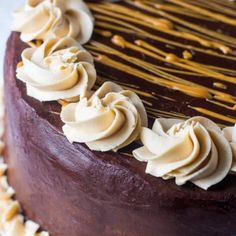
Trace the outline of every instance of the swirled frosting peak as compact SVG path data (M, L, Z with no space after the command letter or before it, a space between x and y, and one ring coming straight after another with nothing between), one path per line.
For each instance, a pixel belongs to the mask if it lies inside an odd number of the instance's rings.
M16 31L21 32L21 37L22 41L27 42L34 40L45 40L52 37L61 38L67 36L73 37L77 40L82 44L87 42L90 38L92 34L94 25L94 21L92 16L89 10L82 0L27 0L25 5L14 12L14 20L12 28Z
M63 128L64 133L68 139L72 142L86 143L91 150L104 151L112 150L116 151L126 146L135 140L140 135L141 126L147 126L147 117L145 109L141 100L135 93L128 90L124 90L116 84L111 82L105 82L89 99L85 98L76 103L72 103L62 108L61 118L65 124Z
M166 179L175 178L176 184L180 185L184 184L188 181L190 181L201 188L206 190L211 186L216 184L223 180L230 170L232 165L232 153L230 145L217 125L208 119L201 117L194 117L186 121L170 119L156 119L152 129L143 128L141 134L141 139L144 146L138 149L133 152L135 158L141 161L147 162L146 172L154 176Z
M227 127L223 129L223 133L226 138L229 142L230 143L233 155L233 164L231 170L231 171L236 172L236 123L235 125L231 127Z
M49 101L62 99L66 99L78 96L82 97L87 95L95 83L96 77L96 71L93 62L93 57L77 43L73 38L66 37L59 40L53 39L48 39L38 48L27 48L22 53L22 57L23 65L17 69L17 78L26 83L27 89L27 94L41 101Z

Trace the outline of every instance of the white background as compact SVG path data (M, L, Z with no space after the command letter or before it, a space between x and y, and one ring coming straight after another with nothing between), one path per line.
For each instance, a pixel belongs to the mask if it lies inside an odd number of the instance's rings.
M12 11L22 4L23 0L0 0L0 80L2 80L3 70L3 63L5 51L6 43L6 41L10 33L10 29L12 20L11 15Z

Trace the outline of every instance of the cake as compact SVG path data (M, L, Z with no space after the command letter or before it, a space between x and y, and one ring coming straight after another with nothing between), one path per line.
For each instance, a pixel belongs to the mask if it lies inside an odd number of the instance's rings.
M89 41L91 29L72 32L65 29L76 29L65 24L62 28L66 31L51 29L57 35L52 39L44 32L36 35L29 32L31 28L16 26L18 32L13 32L8 40L5 63L4 84L6 114L5 119L5 147L4 159L8 167L7 175L10 185L15 189L15 198L20 202L24 216L36 222L53 236L115 236L194 235L236 235L236 177L234 173L234 130L231 126L236 123L235 98L236 78L235 61L236 35L234 30L236 25L235 3L227 0L195 1L165 0L135 1L127 0L106 3L97 1L86 1L87 5L95 19L93 34ZM65 91L71 88L61 86L56 93L54 86L33 83L34 78L41 76L41 71L28 69L28 61L38 66L43 61L53 68L59 64L62 71L60 59L67 66L74 63L74 52L77 57L75 62L82 66L78 73L80 81L86 77L85 86L80 87L77 92L69 97ZM91 132L95 129L102 129L93 108L103 104L105 111L115 110L128 112L119 130L123 127L131 127L126 139L121 141L117 131L94 138ZM168 169L169 150L177 147L171 155L177 161L189 155L185 145L189 144L191 150L194 141L186 140L186 133L197 132L197 128L202 129L200 144L207 143L201 146L195 156L199 157L202 150L208 150L197 172L193 166L196 162L191 161ZM84 49L76 45L78 40L93 57L96 71L93 70L93 61L88 54L79 56ZM88 10L83 7L87 24L92 25L93 20ZM64 51L67 45L76 50L70 51L69 58L63 59ZM192 172L187 175L181 175L185 167L192 167ZM28 1L33 9L41 2ZM210 174L206 175L205 171L213 161ZM69 0L66 7L73 7L73 0ZM135 121L129 126L130 120L126 117L134 117ZM85 32L86 40L77 32ZM163 140L164 149L156 139ZM91 117L96 119L94 123L88 122ZM119 98L123 101L117 104L114 100ZM145 115L146 109L148 117L148 127ZM106 94L113 94L109 101ZM64 22L73 24L73 20ZM68 38L69 33L74 39ZM46 78L46 72L41 78Z

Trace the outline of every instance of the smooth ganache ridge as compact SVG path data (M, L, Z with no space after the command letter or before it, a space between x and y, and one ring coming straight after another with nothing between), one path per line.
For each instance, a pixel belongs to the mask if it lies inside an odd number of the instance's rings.
M93 17L88 8L82 0L27 0L24 6L16 10L13 15L14 21L12 27L13 30L21 33L21 40L25 42L29 42L33 40L44 40L51 38L61 38L66 36L71 37L77 40L82 44L88 42L93 32L94 25L94 21Z
M13 28L21 33L21 39L28 43L37 40L43 41L38 45L34 43L32 48L25 49L22 54L22 61L17 69L17 78L26 83L27 94L41 101L54 101L62 99L66 99L69 104L62 107L61 118L64 123L63 132L70 142L85 143L91 150L102 151L116 151L140 139L144 146L132 152L137 160L147 162L146 172L154 176L166 179L175 178L176 184L181 185L189 181L203 189L207 189L223 180L230 171L235 171L236 147L235 128L227 128L222 131L215 123L205 117L194 117L184 121L162 118L155 121L152 130L148 129L147 114L142 101L135 92L123 88L114 82L105 82L95 91L93 87L97 78L92 56L77 42L84 43L88 41L93 31L93 18L85 4L80 0L60 1L32 1L28 0L24 7L15 12L15 22ZM152 64L126 56L120 51L108 46L92 41L88 47L99 63L116 68L124 72L182 93L195 98L203 98L207 100L214 98L223 101L232 102L233 98L213 89L209 90L202 85L187 81L163 71ZM120 12L124 12L125 25L132 30L138 30L137 26L130 27L130 21L138 25L142 24L147 28L153 27L164 34L168 34L174 37L185 38L203 46L211 48L207 53L219 57L232 59L232 51L227 42L233 39L225 36L224 43L210 39L212 37L219 37L218 33L207 32L211 37L203 37L187 32L178 33L171 21L172 17L168 15L167 19L150 17L132 9L134 7L153 13L152 7L139 1L126 0L125 3L133 7L129 8L113 4L102 4L100 9L97 4L90 3L89 6L98 14L99 18L109 22L112 15L116 16ZM137 40L132 44L120 35L113 35L110 42L120 48L140 52L145 56L153 58L188 71L186 74L205 76L229 83L235 83L235 78L230 75L224 75L221 69L215 72L213 67L206 68L202 64L191 62L192 54L188 51L183 51L183 58L171 53L167 53L142 40ZM235 25L235 21L229 18L203 11L185 4L184 6L192 11L197 11L204 18L209 16L226 24ZM174 13L176 8L156 4L155 8L167 9ZM109 31L97 31L105 37L112 37ZM171 0L170 2L179 6L183 5L181 1ZM119 57L126 61L125 65L113 57ZM147 69L151 71L155 68L153 75L146 74ZM114 29L108 24L103 24L110 29ZM135 64L136 67L131 67L126 64ZM221 51L223 55L211 50ZM102 12L108 16L99 16ZM153 38L148 34L144 32L147 37ZM75 99L79 102L69 102ZM226 121L233 121L229 117ZM112 53L113 59L108 56ZM116 31L121 31L117 26ZM130 17L134 12L134 18ZM178 22L178 18L172 18ZM79 23L79 29L75 23ZM136 68L140 66L142 71ZM161 39L152 39L162 41Z

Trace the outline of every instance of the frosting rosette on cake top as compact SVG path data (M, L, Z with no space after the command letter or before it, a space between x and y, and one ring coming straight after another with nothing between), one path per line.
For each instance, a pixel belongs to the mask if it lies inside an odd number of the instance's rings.
M70 142L74 142L85 143L91 150L102 151L107 151L112 150L116 151L128 145L138 138L142 126L147 126L147 114L141 99L133 92L128 90L124 90L117 84L110 82L105 82L89 99L84 98L77 103L72 103L62 108L61 117L62 121L66 124L63 127L64 133Z
M90 38L92 34L94 26L94 20L88 8L85 3L81 0L27 0L25 5L14 12L14 21L12 26L13 30L21 33L21 40L25 42L29 42L33 40L45 40L52 37L61 38L67 36L72 37L79 41L82 44L86 43Z
M27 90L27 94L41 101L50 101L62 99L68 99L74 97L81 96L79 97L87 96L94 84L96 79L96 71L93 62L93 58L90 53L85 50L73 39L69 37L66 37L59 40L55 39L47 39L39 48L27 48L22 53L22 60L23 64L17 69L17 78L26 83Z
M223 129L223 133L225 137L229 142L232 150L233 156L233 164L231 170L231 171L236 172L236 123L235 125L231 127L227 127Z
M208 119L203 117L194 117L186 121L184 121L173 119L156 119L152 129L143 128L141 134L141 140L144 146L138 149L133 152L135 158L140 161L147 162L146 173L165 179L175 178L176 184L178 185L182 185L189 181L190 181L199 187L206 190L211 186L216 184L223 180L230 171L232 164L232 153L230 145L224 136L220 128L215 123Z

